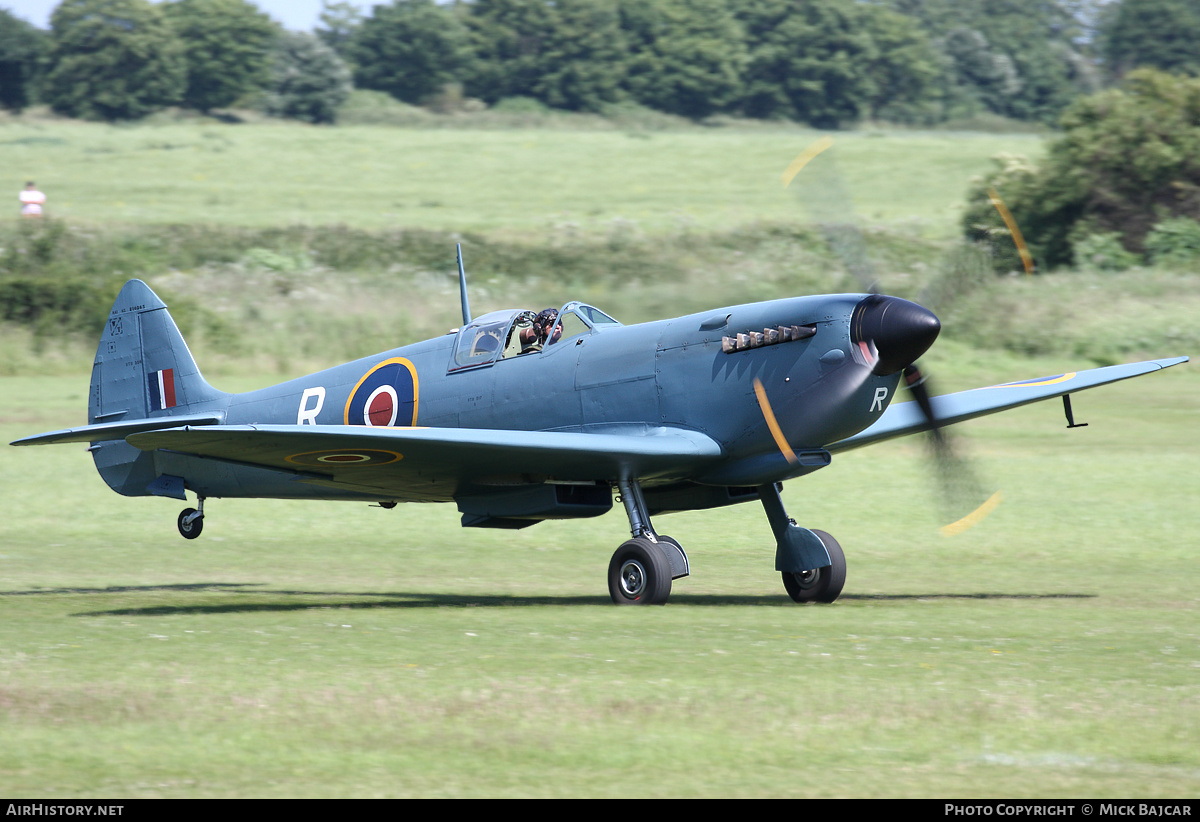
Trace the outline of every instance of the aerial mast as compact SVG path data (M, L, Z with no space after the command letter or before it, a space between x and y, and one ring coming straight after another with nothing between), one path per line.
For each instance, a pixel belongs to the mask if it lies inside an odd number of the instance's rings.
M457 255L457 262L459 274L461 303L464 326L470 323L471 317L466 285L466 279L461 250L461 243L456 243Z

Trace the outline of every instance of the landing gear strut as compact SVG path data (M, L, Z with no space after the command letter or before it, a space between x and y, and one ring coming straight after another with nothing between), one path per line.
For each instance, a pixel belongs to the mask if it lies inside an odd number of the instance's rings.
M777 541L776 570L781 573L785 590L794 601L800 603L833 603L841 593L846 579L846 564L844 554L838 542L827 532L807 529L796 525L787 515L775 483L758 487L759 495Z
M620 496L630 522L631 538L622 544L613 555L609 565L608 580L611 599L617 604L664 604L670 596L672 580L689 575L689 566L686 554L678 542L670 537L657 535L653 530L645 501L638 483L632 480L623 480L619 482Z
M179 514L177 525L180 535L187 539L196 539L201 533L203 528L204 508L205 497L198 497L198 509L186 508Z

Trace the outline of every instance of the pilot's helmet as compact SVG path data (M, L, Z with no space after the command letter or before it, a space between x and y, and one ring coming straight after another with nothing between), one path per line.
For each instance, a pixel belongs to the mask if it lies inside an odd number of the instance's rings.
M540 337L545 338L550 332L558 316L558 310L550 307L541 311L534 319L534 327L537 331Z

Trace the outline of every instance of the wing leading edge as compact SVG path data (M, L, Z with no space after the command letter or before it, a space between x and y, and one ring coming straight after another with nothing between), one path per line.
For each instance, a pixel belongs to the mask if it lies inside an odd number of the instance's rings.
M935 416L943 426L1138 376L1187 362L1189 357L1181 357L1105 367L998 385L934 397L931 401ZM884 440L928 430L932 427L915 402L893 403L872 426L827 448L832 452L845 451Z

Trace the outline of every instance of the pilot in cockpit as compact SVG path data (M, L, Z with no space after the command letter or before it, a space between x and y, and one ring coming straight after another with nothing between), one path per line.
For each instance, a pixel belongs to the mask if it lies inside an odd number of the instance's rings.
M546 308L534 317L531 325L520 330L521 354L540 350L545 345L558 317L558 311L553 308ZM561 330L557 333L561 336Z

